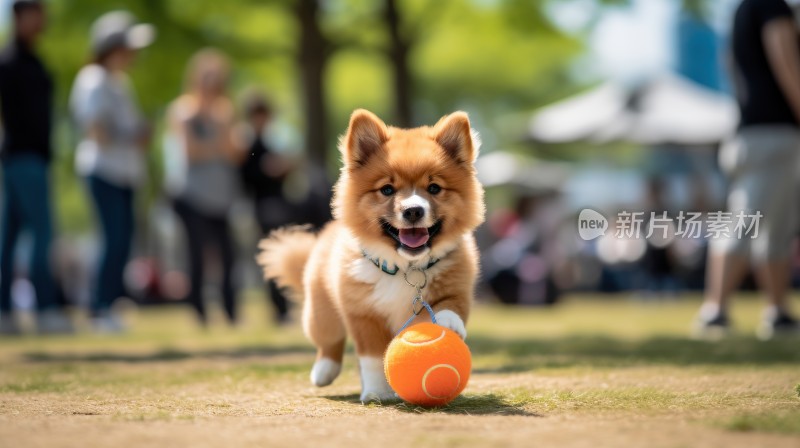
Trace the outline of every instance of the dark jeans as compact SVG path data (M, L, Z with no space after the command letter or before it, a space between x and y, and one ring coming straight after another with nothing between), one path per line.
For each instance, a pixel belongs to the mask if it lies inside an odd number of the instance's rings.
M22 230L28 230L32 233L33 245L29 275L36 292L38 310L44 310L56 307L56 288L51 269L49 255L52 237L51 210L48 171L47 162L39 156L32 154L10 155L3 162L3 198L2 237L0 253L0 313L8 313L12 310L11 295L11 288L14 277L14 255L16 243Z
M109 310L114 300L126 294L124 282L124 270L129 259L134 230L133 205L133 190L129 188L118 187L96 176L88 176L87 182L90 193L93 200L98 220L102 229L103 245L91 300L91 313L96 316Z
M187 298L189 302L195 309L201 322L205 323L207 318L202 295L202 290L204 282L204 250L207 244L214 244L218 250L222 272L221 292L225 311L230 322L235 323L237 316L236 296L233 284L234 249L227 218L223 217L210 216L199 211L195 207L179 199L173 202L174 210L183 223L186 231L190 272L190 292Z

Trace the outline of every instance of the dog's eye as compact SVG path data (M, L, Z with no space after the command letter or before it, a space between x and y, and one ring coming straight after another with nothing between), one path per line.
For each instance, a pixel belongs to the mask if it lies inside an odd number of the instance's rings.
M430 194L435 195L441 192L442 188L442 187L437 184L433 183L431 184L430 184L427 190Z
M382 187L381 186L380 192L385 196L391 196L396 192L395 188L391 185L386 185Z

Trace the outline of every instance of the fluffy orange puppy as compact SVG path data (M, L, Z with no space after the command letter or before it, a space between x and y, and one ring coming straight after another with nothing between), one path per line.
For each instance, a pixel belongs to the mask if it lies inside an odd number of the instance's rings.
M316 235L301 227L278 230L260 244L259 262L263 265L266 277L274 279L304 303L302 322L305 334L317 346L317 357L311 372L311 382L319 387L329 385L340 372L346 336L353 337L359 360L363 402L396 398L384 375L382 356L392 338L410 316L416 290L405 281L405 273L413 283L422 283L423 273L428 282L422 293L434 311L438 323L451 329L464 338L478 270L478 258L473 232L484 220L483 189L476 177L474 164L480 144L465 112L456 112L443 118L433 127L402 129L387 126L375 115L365 110L356 110L352 115L347 133L339 142L344 164L331 203L335 219ZM416 321L430 320L424 311Z

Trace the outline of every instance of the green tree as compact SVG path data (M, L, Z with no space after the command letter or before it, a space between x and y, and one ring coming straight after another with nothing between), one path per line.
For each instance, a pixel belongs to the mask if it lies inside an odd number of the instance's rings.
M284 120L303 130L306 152L313 160L337 167L336 136L344 131L351 111L359 106L369 108L391 123L404 126L430 123L456 109L467 109L489 142L497 146L513 144L519 136L505 130L507 121L576 90L577 86L570 75L571 62L584 51L583 34L566 34L553 25L547 9L550 0L385 0L380 2L361 0L101 0L53 0L49 2L51 26L42 44L42 52L57 81L59 126L57 185L61 220L70 231L85 228L90 220L81 188L72 171L72 154L76 139L68 126L66 105L69 89L77 71L89 60L89 26L100 14L115 9L126 9L158 27L157 44L143 51L131 76L143 111L158 124L167 104L181 92L186 60L198 49L211 45L228 52L234 64L233 93L253 84L268 92ZM156 138L148 199L160 194L160 160ZM628 0L596 0L605 4L624 4Z

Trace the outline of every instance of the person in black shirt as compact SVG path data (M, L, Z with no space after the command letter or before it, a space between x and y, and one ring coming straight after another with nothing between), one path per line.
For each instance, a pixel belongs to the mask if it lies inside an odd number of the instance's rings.
M743 0L735 14L732 38L733 79L741 113L740 128L744 128L765 125L785 124L797 129L800 115L800 83L793 77L800 68L800 57L796 54L798 50L798 32L792 12L785 0Z
M256 218L264 236L270 232L293 221L293 208L283 196L283 182L291 167L290 163L282 156L274 152L265 141L264 134L272 117L272 110L266 99L261 94L251 93L244 102L244 113L246 117L250 144L246 158L241 167L241 176L247 190L253 196ZM269 295L275 310L275 321L283 324L288 318L288 302L273 280L267 283Z
M0 55L0 108L4 132L0 156L3 170L3 209L0 257L0 334L17 334L20 330L12 314L11 287L14 277L14 250L21 231L28 229L34 238L29 275L36 292L38 331L44 333L63 333L72 331L71 323L57 307L55 282L51 270L49 257L52 235L51 213L49 193L48 164L51 153L50 144L53 84L50 76L34 51L34 44L45 27L44 6L38 0L15 0L13 4L14 30L13 38Z
M727 310L730 297L746 274L748 258L752 261L758 282L769 303L758 335L767 339L777 332L798 332L800 326L789 310L790 263L792 242L797 226L796 169L800 152L800 51L798 29L791 9L784 0L743 0L736 11L732 35L733 73L741 116L741 121L736 137L720 149L720 163L730 179L728 205L733 223L729 238L713 240L709 252L705 298L698 317L697 331L701 336L724 334L730 325ZM740 235L736 228L742 224L751 229L750 235ZM741 223L738 216L746 217Z

